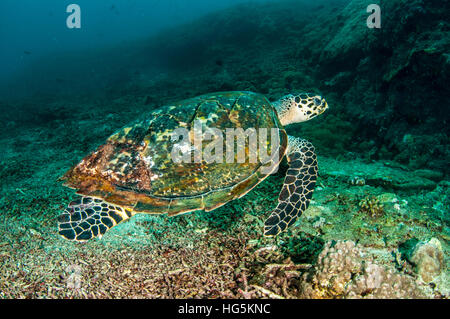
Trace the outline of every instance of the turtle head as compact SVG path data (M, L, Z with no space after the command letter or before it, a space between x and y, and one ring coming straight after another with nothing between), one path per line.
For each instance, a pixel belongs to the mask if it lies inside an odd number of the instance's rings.
M324 98L318 95L307 93L303 93L299 94L290 94L283 97L279 100L273 103L278 113L280 121L282 125L290 125L288 124L303 122L311 119L321 114L328 109L328 105Z

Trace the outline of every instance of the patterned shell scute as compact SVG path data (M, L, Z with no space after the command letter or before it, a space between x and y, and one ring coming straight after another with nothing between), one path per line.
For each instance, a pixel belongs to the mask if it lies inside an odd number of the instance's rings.
M224 142L226 138L225 133L227 128L266 128L277 127L272 107L263 96L257 94L240 92L232 94L217 94L205 95L168 109L152 123L147 139L146 148L140 152L142 158L153 164L150 169L157 177L153 178L150 191L152 195L164 197L194 196L233 185L252 174L259 167L259 163L212 163L208 164L204 161L200 163L175 163L169 155L174 145L170 137L174 128L183 127L189 130L190 143L194 144L193 138L194 132L194 123L201 123L203 133L209 128L216 128L222 130ZM202 145L204 150L209 141L204 141ZM186 109L190 111L187 117ZM180 109L186 111L180 113Z
M94 152L86 157L76 166L65 174L66 185L75 188L81 194L99 197L116 204L129 206L141 211L170 212L175 213L188 210L213 208L245 193L266 177L257 172L261 163L236 163L207 163L203 160L199 163L175 163L170 154L177 141L171 138L175 129L183 128L187 130L190 143L194 145L195 129L198 130L200 124L203 135L209 128L219 129L223 134L223 140L225 144L227 129L267 128L270 142L270 128L279 128L280 134L281 159L284 154L287 142L286 134L280 123L273 107L263 95L249 92L224 92L204 95L160 108L113 135ZM201 153L212 140L202 140ZM248 152L248 143L245 152Z

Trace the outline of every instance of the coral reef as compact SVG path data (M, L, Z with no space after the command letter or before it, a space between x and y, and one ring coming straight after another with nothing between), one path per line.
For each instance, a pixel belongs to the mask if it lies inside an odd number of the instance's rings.
M421 298L425 297L425 293L419 288L412 277L397 272L394 268L380 265L366 256L363 249L351 241L340 241L336 242L328 242L318 257L315 268L311 271L303 275L300 285L300 293L302 297L307 298L411 298Z
M381 30L367 29L361 22L366 18L363 8L372 2L361 0L352 0L336 17L328 18L327 23L336 27L323 30L322 37L315 37L304 45L315 48L313 55L319 56L320 68L320 75L326 79L324 90L341 94L343 104L347 106L341 110L349 117L355 119L361 143L357 148L368 153L372 153L378 158L390 158L407 164L412 168L428 167L442 169L448 171L443 162L449 155L448 137L449 133L447 123L449 114L440 106L449 104L450 92L445 83L449 82L450 71L447 53L450 45L449 26L443 15L444 10L438 1L408 1L398 0L381 3L382 15L389 14L389 19L383 20ZM375 144L365 150L364 140L374 140ZM311 35L318 29L310 25Z
M418 242L412 251L409 259L416 267L417 273L422 280L427 283L433 281L436 277L440 275L443 270L444 266L444 259L442 247L440 242L437 238L433 238L426 242Z
M60 65L41 59L27 77L18 79L17 91L33 91L32 78L38 82L39 95L17 101L0 101L0 141L4 149L0 154L0 298L378 298L449 298L448 273L450 229L449 128L449 24L445 15L448 4L441 1L400 0L382 1L382 10L391 18L382 20L382 30L370 30L365 27L367 0L326 1L329 5L295 0L255 5L249 4L217 13L149 39L145 43L86 53L86 64L74 65L72 54L60 59ZM198 212L173 218L138 216L116 227L99 241L77 244L66 242L57 235L56 217L75 195L58 183L58 177L117 129L159 106L189 97L218 90L251 90L263 93L271 100L294 91L318 91L327 98L331 110L318 119L288 128L288 134L305 137L313 142L319 155L319 177L310 207L287 232L274 239L262 238L261 231L265 219L276 205L286 168L283 163L278 174L270 177L244 197L211 212ZM70 85L54 82L63 69ZM407 248L403 256L403 243L412 239Z
M361 212L365 213L372 217L378 217L384 214L384 208L382 203L380 203L379 199L374 196L368 196L364 198L359 202L360 212Z

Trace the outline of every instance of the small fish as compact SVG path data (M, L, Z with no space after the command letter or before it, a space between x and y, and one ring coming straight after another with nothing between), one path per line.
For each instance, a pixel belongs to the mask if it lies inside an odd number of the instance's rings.
M29 55L32 53L29 51L24 51L24 54Z
M119 15L119 12L116 6L114 4L110 7L110 11L112 11L117 15Z

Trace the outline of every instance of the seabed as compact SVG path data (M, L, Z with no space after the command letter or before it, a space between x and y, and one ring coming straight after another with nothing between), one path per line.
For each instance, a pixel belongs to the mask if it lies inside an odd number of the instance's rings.
M17 101L0 101L0 144L0 298L449 298L450 185L448 127L448 81L448 22L439 3L396 0L383 5L393 18L384 20L382 35L358 24L366 19L365 7L371 1L353 0L333 5L292 9L292 5L277 4L255 7L248 5L232 9L160 35L148 45L168 63L159 74L147 75L142 67L146 54L133 46L96 54L116 58L126 51L133 58L123 74L116 74L117 81L103 81L100 73L92 74L95 84L108 83L96 92L68 92L60 82L51 82L52 92ZM75 196L73 191L62 186L58 178L118 129L157 107L190 97L215 91L248 90L264 94L272 101L287 93L317 90L327 99L330 109L319 118L287 128L288 134L311 140L318 154L319 177L310 207L287 232L274 239L262 237L263 223L276 205L287 167L284 162L276 174L268 178L247 195L212 212L196 212L175 217L138 215L107 232L102 239L81 243L68 242L57 234L57 217ZM197 37L213 40L215 46L203 47ZM50 75L37 67L32 76ZM417 23L417 33L412 32L411 23ZM389 50L392 40L398 46Z
M411 171L399 164L386 161L372 161L361 159L341 160L319 155L319 179L310 207L289 231L274 239L262 237L263 223L277 202L287 165L282 165L278 174L271 176L246 196L211 212L197 212L170 218L165 216L138 215L112 229L101 239L79 244L65 240L57 234L57 215L74 196L73 192L61 186L57 179L85 150L80 143L73 142L84 135L75 132L89 132L106 123L98 123L96 119L84 121L70 118L53 122L48 127L10 128L8 138L2 138L2 191L1 206L3 213L0 228L2 235L0 246L0 293L2 298L329 298L361 297L366 298L448 297L448 242L450 234L448 225L449 181L436 171L426 170ZM359 283L372 277L375 283ZM427 247L415 255L421 244ZM408 288L397 290L398 284ZM67 132L69 125L74 132ZM113 123L113 119L103 121Z

